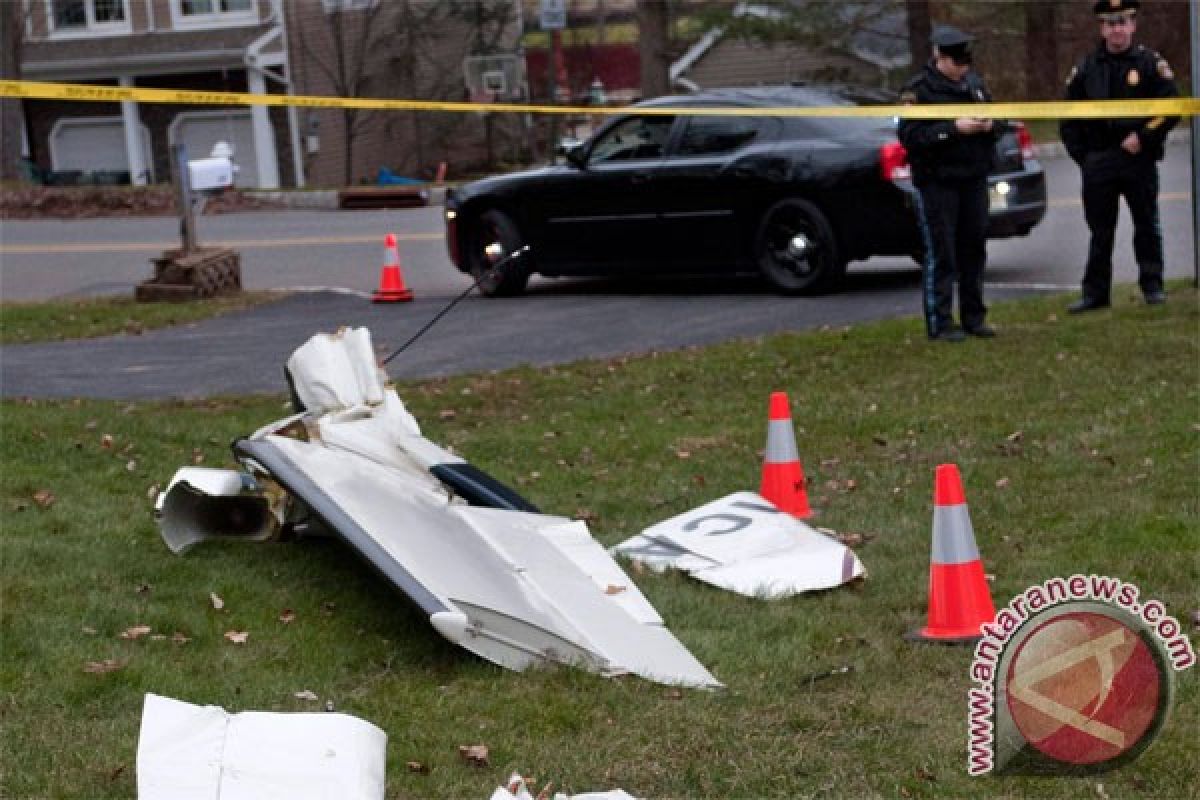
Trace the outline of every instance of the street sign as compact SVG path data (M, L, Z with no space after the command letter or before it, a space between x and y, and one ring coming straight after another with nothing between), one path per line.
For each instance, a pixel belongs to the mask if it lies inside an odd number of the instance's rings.
M565 28L567 19L566 0L540 0L539 17L541 30L560 30Z

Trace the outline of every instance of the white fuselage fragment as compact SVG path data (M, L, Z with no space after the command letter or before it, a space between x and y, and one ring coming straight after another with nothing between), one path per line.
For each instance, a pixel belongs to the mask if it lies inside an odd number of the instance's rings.
M612 549L616 552L658 571L670 568L682 570L697 579L746 596L772 598L837 587L865 574L865 568L852 550L789 514L783 513L760 495L749 492L738 492L654 525Z

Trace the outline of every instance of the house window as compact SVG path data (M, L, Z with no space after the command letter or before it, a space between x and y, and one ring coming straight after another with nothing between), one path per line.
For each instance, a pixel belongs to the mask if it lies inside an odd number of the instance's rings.
M343 12L368 10L374 8L379 0L321 0L324 11L329 14Z
M57 34L85 34L98 32L129 31L126 8L126 0L49 0L48 6L52 30Z
M256 0L173 0L171 8L173 20L177 27L220 27L251 24L255 24L259 21L256 6Z
M253 10L253 0L181 0L181 10L184 15L206 15L226 13L248 12Z

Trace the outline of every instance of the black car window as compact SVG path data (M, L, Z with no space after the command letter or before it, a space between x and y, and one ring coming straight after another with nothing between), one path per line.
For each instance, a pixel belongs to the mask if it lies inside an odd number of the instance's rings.
M772 121L766 118L731 116L694 116L689 117L677 151L677 155L699 155L731 152L763 136Z
M623 120L600 135L592 146L589 157L589 163L595 164L640 159L659 158L663 156L671 127L674 121L672 116L633 117Z

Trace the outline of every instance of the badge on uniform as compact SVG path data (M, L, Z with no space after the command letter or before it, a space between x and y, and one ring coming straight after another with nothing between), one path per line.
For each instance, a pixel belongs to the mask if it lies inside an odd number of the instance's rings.
M1156 65L1157 72L1162 79L1173 80L1175 76L1167 61L1164 59L1159 59Z
M1127 75L1127 83L1130 87L1139 85L1140 80L1140 75L1136 69L1131 69Z

